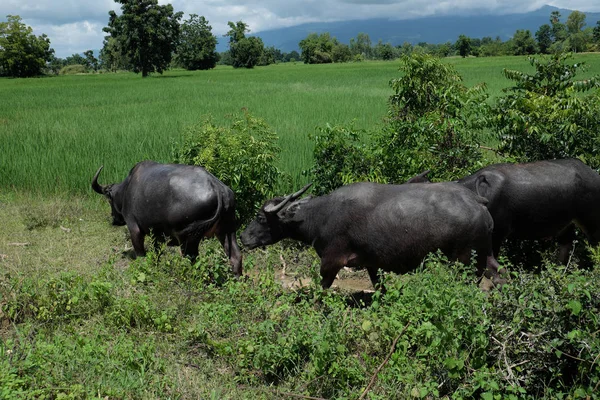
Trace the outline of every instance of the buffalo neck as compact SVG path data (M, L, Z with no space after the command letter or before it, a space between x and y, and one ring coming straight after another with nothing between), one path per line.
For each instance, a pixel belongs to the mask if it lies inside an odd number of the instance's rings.
M290 238L297 240L309 245L313 245L315 241L319 238L320 232L320 228L325 222L328 217L327 211L321 197L317 197L311 199L300 205L298 207L291 219L286 224L286 229Z

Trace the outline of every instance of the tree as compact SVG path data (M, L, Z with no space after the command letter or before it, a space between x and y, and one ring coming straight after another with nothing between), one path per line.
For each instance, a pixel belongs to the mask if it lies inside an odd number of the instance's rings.
M96 71L98 70L98 59L94 56L93 51L93 50L88 50L84 52L85 59L84 61L84 65L89 69Z
M546 54L549 52L552 41L552 28L547 24L543 24L538 30L535 35L540 53Z
M395 57L394 47L389 42L384 44L380 39L375 47L374 51L376 58L384 60L393 60Z
M121 48L120 42L115 38L109 36L105 38L103 48L101 49L99 57L102 68L114 72L118 70L130 70L131 68L128 60Z
M567 32L572 35L580 32L586 24L585 19L586 21L586 14L576 10L571 12L567 19L566 24Z
M600 20L598 21L597 21L596 25L593 29L593 39L596 44L600 44Z
M264 45L261 38L255 37L246 37L245 33L250 32L247 24L242 21L234 23L230 21L228 23L230 30L223 36L230 36L229 45L233 68L245 67L246 68L252 68L258 64L264 51Z
M289 53L286 54L285 59L286 62L294 62L300 60L300 54L295 50L294 50Z
M115 48L127 58L135 73L142 73L142 77L146 77L153 72L163 73L169 66L179 38L180 30L179 21L184 13L180 12L174 13L172 4L159 5L157 0L114 0L121 5L122 15L117 15L114 10L109 12L109 25L102 29L120 44Z
M564 24L560 22L561 15L559 11L552 11L550 18L552 33L553 42L555 43L563 41L567 38L567 30Z
M329 33L326 32L321 34L311 33L304 39L299 42L299 46L301 50L301 57L304 62L308 64L329 63L333 62L332 53L333 49L338 43L337 39L331 37Z
M50 45L50 41L45 34L37 37L32 33L32 28L24 24L20 16L7 15L7 22L0 22L0 76L25 77L30 77L42 74L47 62L51 62L54 52Z
M217 40L216 36L212 34L212 28L208 23L204 16L199 16L196 14L190 14L190 18L184 21L181 27L180 39L177 48L176 62L182 67L188 70L205 70L214 68L219 58L219 56L216 50Z
M536 53L536 44L529 30L517 30L514 35L512 39L512 47L514 55L528 55Z
M352 54L348 45L342 43L338 43L333 47L332 52L332 56L333 62L339 63L342 62L347 62L351 60L352 56Z
M471 50L471 43L470 38L464 35L460 35L455 45L461 57L465 58L466 57L470 54Z
M357 34L356 38L351 38L349 47L351 52L353 56L360 55L366 59L371 58L373 51L370 38L368 34L361 32Z

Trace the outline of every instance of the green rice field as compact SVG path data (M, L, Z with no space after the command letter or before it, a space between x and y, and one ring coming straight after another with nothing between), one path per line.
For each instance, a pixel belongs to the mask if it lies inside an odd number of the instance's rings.
M32 79L0 79L0 188L10 188L37 193L88 193L91 176L100 164L105 165L104 181L121 181L136 162L146 159L170 162L173 143L179 139L185 127L202 122L209 114L217 123L227 123L227 119L245 108L253 115L264 119L279 135L282 149L280 168L291 174L295 187L305 182L301 172L311 164L311 143L307 136L325 123L346 124L355 121L355 127L370 130L380 127L386 114L386 102L391 93L389 81L399 75L399 61L319 65L281 64L247 70L219 67L214 70L193 72L177 70L143 79L138 75L128 73L67 76ZM468 86L485 81L492 98L511 83L500 74L503 68L531 70L526 57L496 57L492 58L449 58L448 62L455 65ZM575 59L585 61L590 69L581 77L600 73L600 54L584 54Z

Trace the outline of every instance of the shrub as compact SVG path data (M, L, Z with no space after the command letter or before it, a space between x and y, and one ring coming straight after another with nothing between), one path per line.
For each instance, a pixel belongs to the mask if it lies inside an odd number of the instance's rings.
M313 192L316 196L326 194L342 185L365 180L380 181L381 178L374 160L372 150L361 141L361 137L365 137L365 132L357 130L352 126L346 127L340 125L332 126L328 124L324 128L318 128L317 135L309 135L310 139L314 141L314 147L313 152L314 160L312 168L305 172L310 178L314 185Z
M498 99L494 107L490 125L499 141L499 150L514 159L521 162L570 157L579 158L593 168L600 168L600 118L598 112L600 105L600 76L580 81L573 80L578 71L584 67L583 63L568 64L571 54L558 53L546 58L529 57L530 64L535 68L535 73L531 74L513 70L503 70L504 77L515 82L515 86L505 89L506 95ZM581 94L596 88L590 96Z
M432 170L432 176L442 180L451 180L467 174L480 164L482 158L479 150L478 133L484 128L480 122L489 110L486 104L487 94L483 84L468 88L462 84L462 79L452 66L442 63L440 59L427 54L414 53L410 56L403 56L400 69L405 74L400 78L392 79L390 84L395 93L390 97L388 113L389 123L376 139L377 148L376 153L382 164L383 174L389 182L401 182L427 169Z
M173 152L174 162L203 166L232 189L236 197L236 210L239 223L244 224L254 217L257 209L261 206L265 199L274 196L274 189L282 174L275 164L281 150L277 143L278 138L271 128L262 120L251 116L247 111L242 116L233 121L230 127L224 127L215 125L209 116L202 124L191 126L185 130L182 143L175 145Z
M68 65L60 69L59 75L83 74L88 72L87 68L83 65L79 64L71 64L73 65Z

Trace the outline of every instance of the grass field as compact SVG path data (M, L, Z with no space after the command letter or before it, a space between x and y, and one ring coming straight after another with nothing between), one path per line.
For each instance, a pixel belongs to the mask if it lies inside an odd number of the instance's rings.
M121 180L135 163L144 159L170 162L172 143L178 139L185 127L202 121L211 114L218 123L245 108L271 125L279 135L282 149L280 166L292 175L296 188L305 181L301 174L311 163L311 146L308 135L327 123L347 124L356 119L356 128L378 129L386 114L386 103L391 91L387 82L398 75L399 62L366 62L359 63L320 65L282 64L242 71L222 66L214 70L193 72L178 70L144 79L134 74L107 74L30 79L1 79L0 84L3 100L0 104L0 188L13 188L42 193L89 193L89 180L99 165L105 164L104 182ZM510 82L501 75L502 68L531 69L524 56L496 58L448 59L462 75L467 85L486 82L491 97L497 96ZM577 55L591 67L586 75L600 73L600 54Z
M200 122L209 114L222 123L243 108L268 122L279 134L282 151L280 166L292 175L296 187L306 182L300 172L311 165L311 143L306 136L327 122L346 124L355 119L358 128L377 129L385 118L390 79L398 76L398 61L336 65L277 65L249 70L222 68L200 72L172 71L145 79L132 74L109 74L30 79L0 79L0 360L0 399L151 399L211 399L366 398L598 398L600 338L599 251L592 271L546 265L539 274L514 269L507 289L487 295L478 289L473 271L434 258L417 272L389 279L388 293L366 296L367 307L348 293L371 286L363 273L343 272L337 289L323 291L313 283L318 279L318 256L291 244L244 252L244 280L231 280L218 241L203 242L199 262L193 266L173 249L136 260L130 260L131 243L126 228L110 226L109 205L89 189L91 177L100 164L105 164L102 183L122 180L135 162L144 159L170 161L172 146L186 126ZM492 98L511 82L502 77L501 68L532 70L524 57L451 59L468 86L485 81ZM577 55L591 67L582 77L600 74L600 54Z

